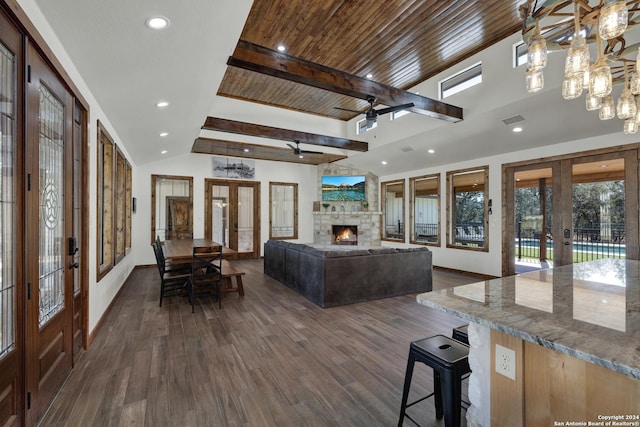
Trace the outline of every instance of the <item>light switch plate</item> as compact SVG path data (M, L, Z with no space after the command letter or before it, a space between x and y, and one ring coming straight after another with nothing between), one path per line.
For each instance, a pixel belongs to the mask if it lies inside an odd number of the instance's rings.
M496 372L514 381L516 380L516 355L515 351L497 344L496 343L495 356L495 366Z

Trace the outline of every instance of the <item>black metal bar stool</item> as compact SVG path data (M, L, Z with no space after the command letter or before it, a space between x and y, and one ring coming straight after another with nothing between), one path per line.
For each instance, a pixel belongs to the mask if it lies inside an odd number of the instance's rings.
M405 377L402 401L398 426L401 427L405 416L415 424L420 425L406 413L406 409L434 395L436 418L440 419L444 416L446 427L459 427L461 417L461 381L463 376L471 371L468 362L469 346L443 335L435 335L435 336L411 342ZM433 369L434 389L432 393L409 404L407 403L415 361L424 363Z
M452 338L457 340L468 345L469 345L468 336L468 323L467 325L463 325L453 329L452 334Z

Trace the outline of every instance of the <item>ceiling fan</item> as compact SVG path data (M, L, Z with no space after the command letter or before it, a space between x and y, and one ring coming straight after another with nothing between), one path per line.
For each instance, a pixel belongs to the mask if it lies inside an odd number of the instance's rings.
M295 147L290 144L286 144L294 151L292 152L296 155L301 156L304 154L324 154L324 153L316 151L301 150L299 147L299 141L295 140L297 141L294 141L296 145Z
M378 115L385 114L402 110L413 107L415 103L410 103L384 108L379 109L375 110L373 106L376 101L376 97L372 96L368 96L367 101L370 105L368 109L361 111L349 109L338 107L333 107L340 110L342 110L361 114L365 114L366 118L366 124L367 128L371 128L376 121Z

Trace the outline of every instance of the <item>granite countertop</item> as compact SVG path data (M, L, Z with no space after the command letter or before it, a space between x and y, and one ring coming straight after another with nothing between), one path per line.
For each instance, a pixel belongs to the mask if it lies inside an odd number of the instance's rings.
M480 282L417 295L418 303L494 329L601 366L640 380L640 262L620 259L603 259Z

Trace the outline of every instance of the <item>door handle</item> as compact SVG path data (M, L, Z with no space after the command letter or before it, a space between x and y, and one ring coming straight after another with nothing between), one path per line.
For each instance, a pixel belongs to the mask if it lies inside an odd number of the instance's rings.
M79 266L78 262L73 262L75 263L70 263L69 267L73 269L75 269L79 268Z

